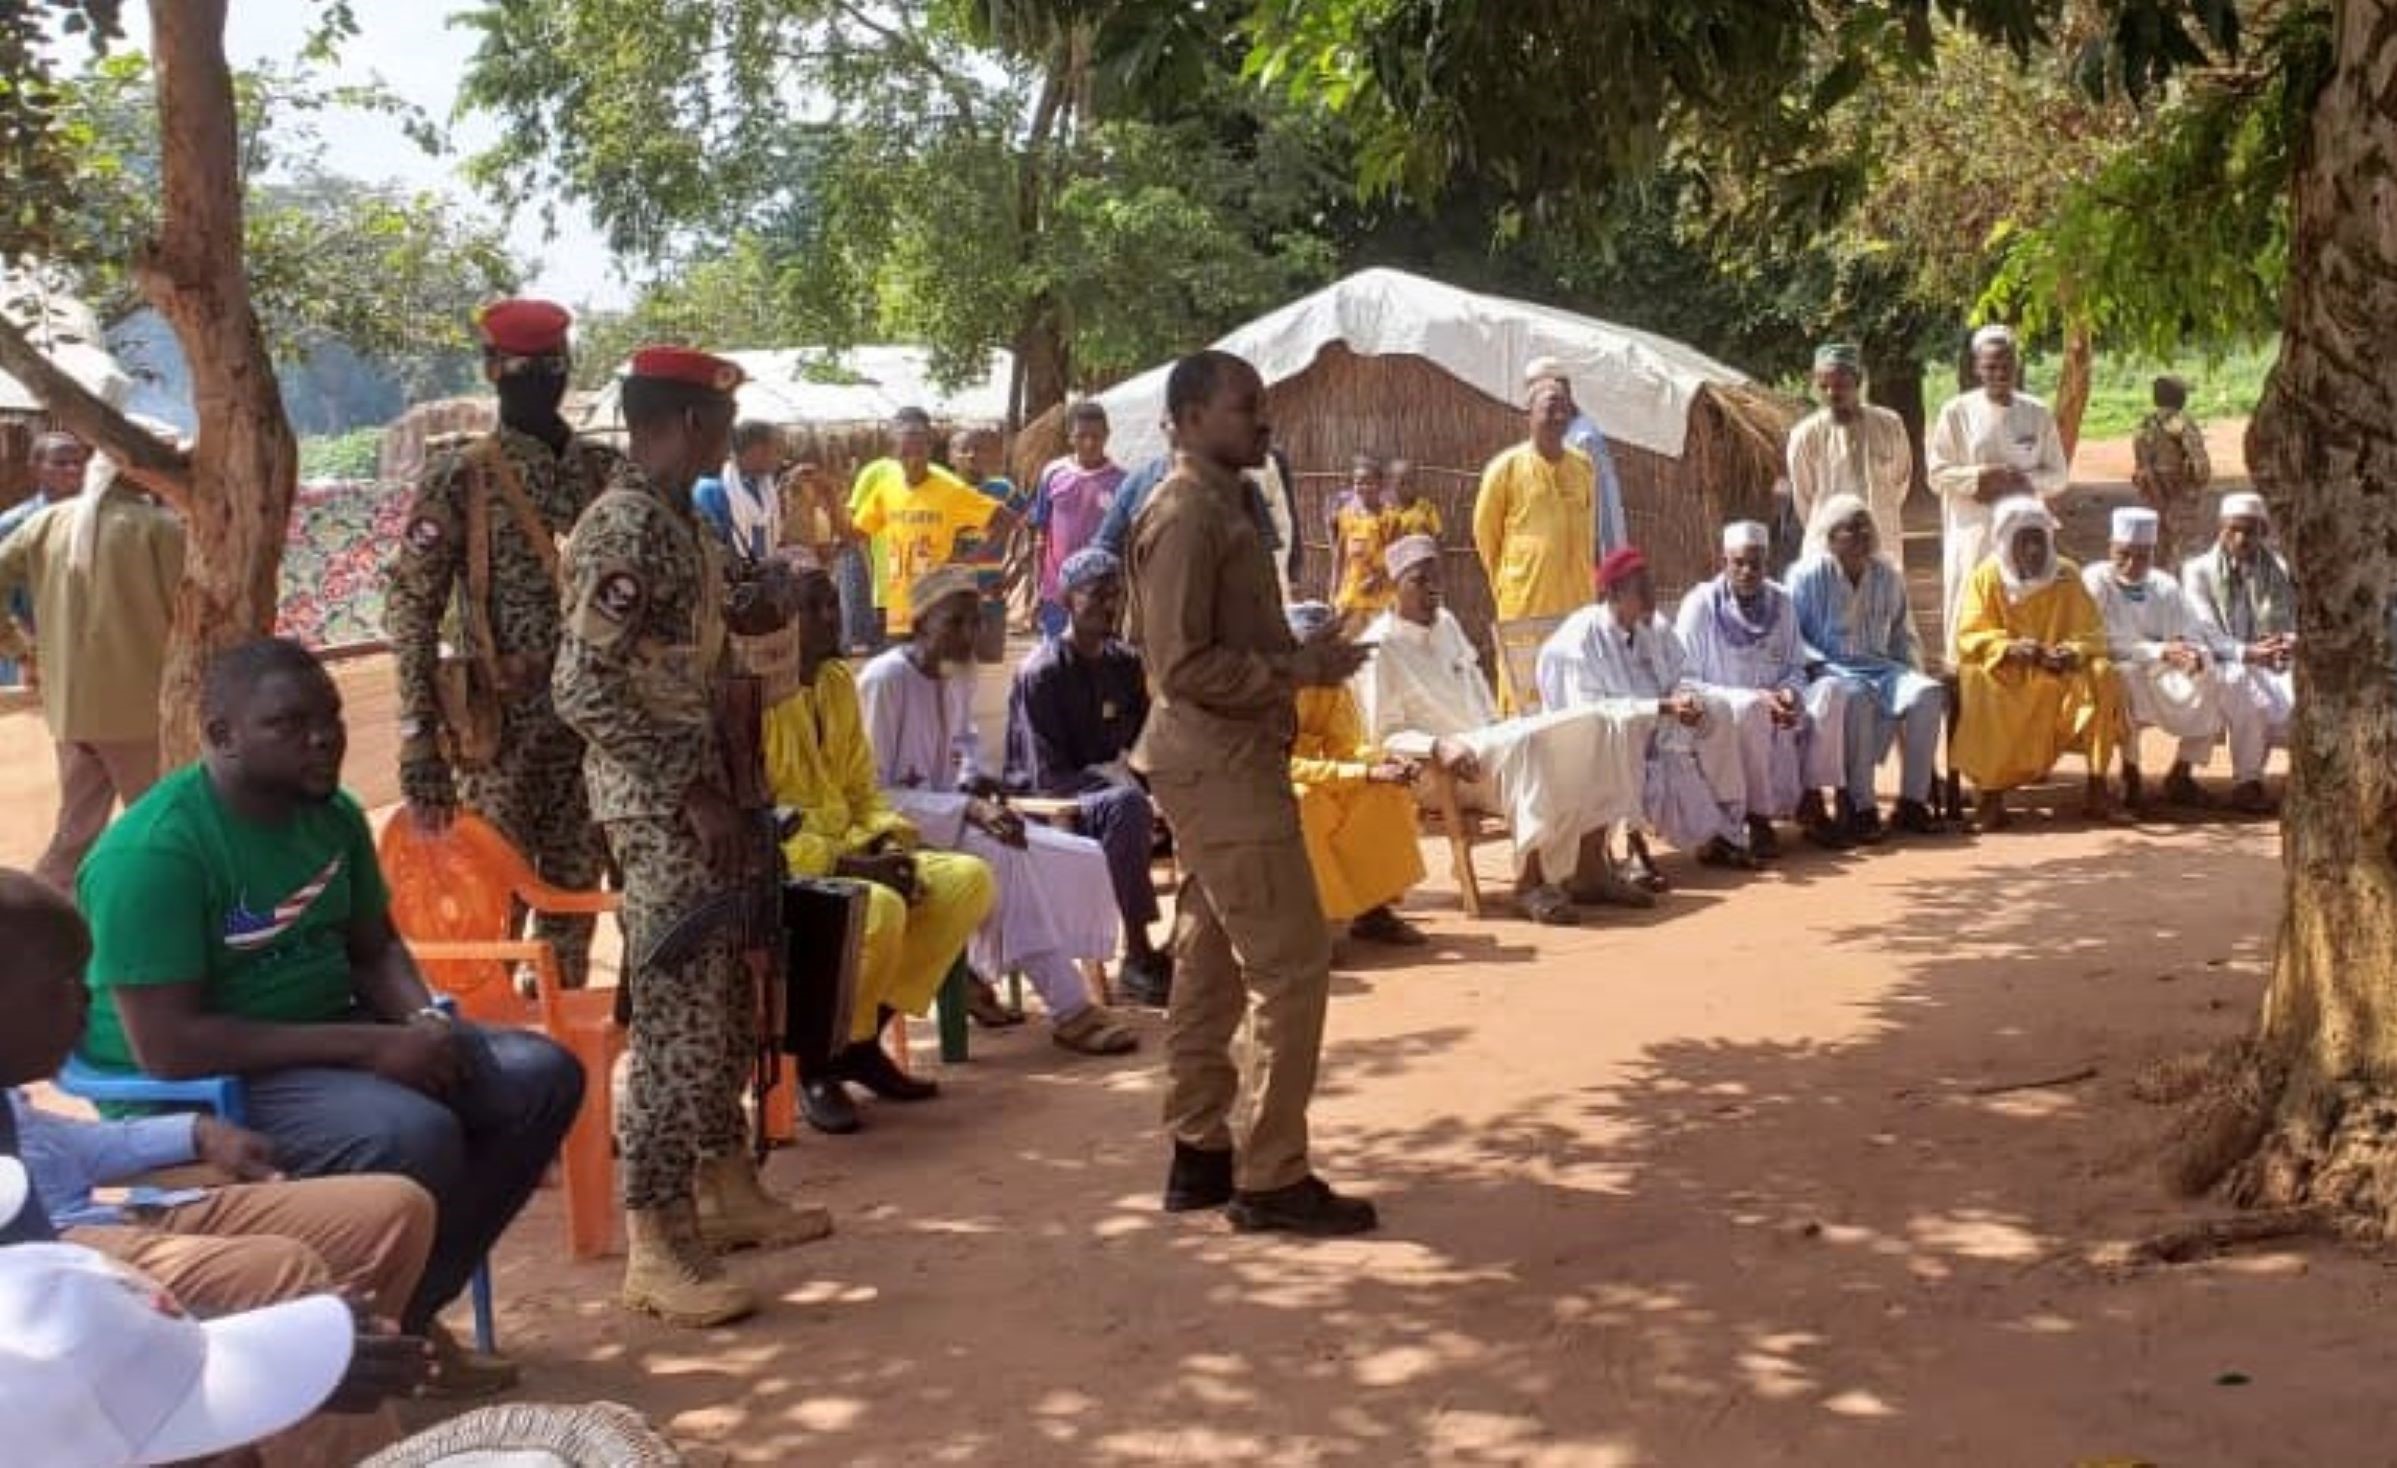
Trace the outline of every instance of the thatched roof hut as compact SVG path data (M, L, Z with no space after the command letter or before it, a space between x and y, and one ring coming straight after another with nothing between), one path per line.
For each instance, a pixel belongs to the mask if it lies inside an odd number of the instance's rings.
M809 348L719 353L742 367L748 378L737 393L739 417L773 423L783 430L787 450L794 459L816 461L837 479L848 480L862 464L887 452L887 424L893 412L908 405L925 409L943 438L957 427L1002 425L1007 409L1013 358L1004 351L993 352L984 376L950 389L935 378L929 349L900 345L866 345L839 352ZM578 415L568 414L578 431L608 438L623 433L616 380L592 394Z
M1412 461L1416 482L1442 510L1451 607L1478 640L1491 614L1487 584L1471 547L1471 514L1481 468L1492 455L1525 437L1522 373L1538 357L1557 357L1574 376L1577 399L1608 436L1635 539L1647 550L1667 595L1712 574L1721 524L1736 518L1769 519L1787 431L1805 409L1681 343L1556 309L1473 293L1394 270L1362 272L1233 331L1215 344L1256 364L1266 380L1276 440L1298 476L1298 519L1309 557L1305 585L1318 592L1328 585L1331 563L1322 510L1359 450ZM1115 457L1132 465L1162 450L1163 366L1097 396L1111 416ZM1015 447L1015 471L1027 477L1065 448L1063 406L1025 427Z

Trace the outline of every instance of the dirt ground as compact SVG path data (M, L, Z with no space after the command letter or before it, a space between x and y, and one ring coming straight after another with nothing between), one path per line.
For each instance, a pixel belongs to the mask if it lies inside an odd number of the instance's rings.
M1680 886L1653 914L1606 913L1574 932L1461 917L1443 851L1426 847L1433 878L1408 905L1436 942L1402 958L1343 952L1316 1115L1319 1165L1381 1203L1386 1229L1368 1241L1312 1244L1234 1236L1219 1219L1159 1215L1158 1017L1141 1015L1142 1054L1117 1063L1069 1059L1033 1027L976 1041L965 1066L920 1062L946 1089L932 1105L870 1108L863 1136L803 1139L770 1163L775 1185L835 1210L840 1232L822 1245L735 1264L772 1302L750 1325L689 1335L623 1316L611 1303L615 1264L565 1262L557 1194L545 1191L497 1255L503 1336L535 1400L617 1399L643 1410L705 1462L857 1464L2068 1465L2314 1465L2397 1461L2396 1349L2378 1314L2397 1292L2384 1260L2329 1245L2268 1246L2205 1264L2128 1270L2110 1261L2122 1244L2218 1210L2169 1198L2151 1166L2171 1117L2130 1094L2138 1069L2251 1024L2279 910L2278 838L2270 824L2163 824L2109 831L2036 815L2014 832L1834 857L1808 851L1753 879L1665 863ZM26 861L48 816L40 732L22 713L0 716L0 861ZM350 673L363 720L381 683L372 662Z

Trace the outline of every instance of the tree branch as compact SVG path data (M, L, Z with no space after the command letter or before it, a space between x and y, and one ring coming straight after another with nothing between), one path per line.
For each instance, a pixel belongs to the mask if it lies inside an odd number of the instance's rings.
M15 322L0 316L0 369L21 382L67 430L119 461L128 479L167 498L179 509L188 509L191 485L190 456L145 431L49 360Z

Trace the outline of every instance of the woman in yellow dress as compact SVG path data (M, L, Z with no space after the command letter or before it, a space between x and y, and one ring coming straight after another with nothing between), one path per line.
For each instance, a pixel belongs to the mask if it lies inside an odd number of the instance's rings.
M2005 791L2045 778L2063 752L2080 749L2090 762L2085 810L2094 819L2114 816L2104 773L2124 732L2121 691L2109 659L2103 617L2076 567L2057 553L2054 543L2055 520L2039 499L2024 495L2000 501L1993 512L1993 552L1969 575L1960 598L1956 633L1962 713L1953 749L1956 765L1976 784L1983 827L2006 826Z
M1393 910L1394 904L1426 876L1417 834L1417 803L1411 790L1417 766L1377 749L1367 736L1362 714L1348 685L1299 689L1291 769L1303 834L1324 914L1333 921L1349 921L1351 936L1366 941L1413 947L1426 941L1421 931ZM1327 633L1336 611L1322 603L1303 603L1289 610L1290 626L1302 642Z

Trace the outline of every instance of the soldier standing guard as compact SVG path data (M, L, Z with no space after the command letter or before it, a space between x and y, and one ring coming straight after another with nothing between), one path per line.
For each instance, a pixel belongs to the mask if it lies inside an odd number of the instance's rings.
M408 512L387 595L386 622L399 685L402 793L414 817L431 830L445 829L461 802L497 827L553 886L581 890L598 886L604 853L590 817L582 773L582 741L558 719L549 694L561 623L557 543L604 488L620 460L614 449L575 438L559 412L569 377L568 311L550 302L516 298L477 312L485 375L498 394L499 427L430 461ZM557 954L563 984L579 988L586 980L594 918L542 915L533 929Z
M724 461L741 374L738 366L690 349L651 346L634 354L621 396L629 459L576 527L566 549L566 625L553 685L559 715L584 739L591 802L623 877L632 1060L617 1127L629 1249L621 1302L693 1329L735 1320L756 1308L753 1294L724 1271L711 1247L778 1246L823 1236L832 1226L822 1209L795 1209L765 1193L747 1151L739 1088L755 1053L755 992L731 931L712 932L669 962L651 957L658 939L710 898L749 876L743 813L732 800L716 703L728 632L770 632L772 616L750 622L739 599L728 609L723 554L691 505L694 482Z

